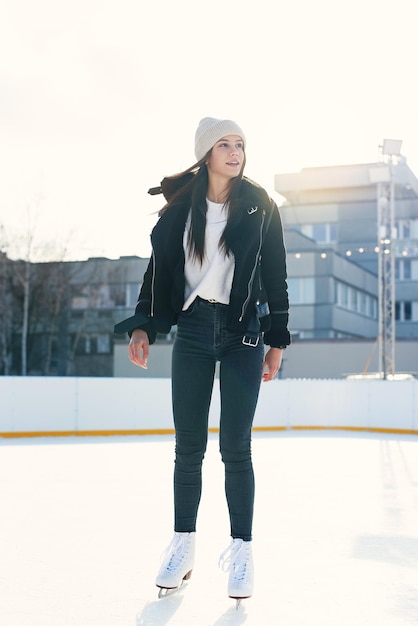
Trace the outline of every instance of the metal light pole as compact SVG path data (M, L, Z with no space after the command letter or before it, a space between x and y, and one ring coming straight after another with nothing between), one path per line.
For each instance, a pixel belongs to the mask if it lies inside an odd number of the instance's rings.
M389 166L389 175L385 181L379 181L377 185L378 237L378 280L379 288L378 299L378 343L379 347L378 368L381 378L385 379L395 374L395 341L396 337L395 304L396 300L395 289L395 242L396 238L395 221L395 190L394 169L399 158L402 141L385 139L382 146L380 146L383 159Z

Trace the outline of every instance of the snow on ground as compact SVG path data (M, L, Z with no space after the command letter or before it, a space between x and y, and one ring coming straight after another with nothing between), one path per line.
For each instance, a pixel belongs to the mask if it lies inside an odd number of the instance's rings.
M197 557L191 582L179 594L159 601L154 581L161 553L172 536L172 490L173 442L172 436L0 440L0 626L302 626L364 626L406 626L418 623L418 437L376 434L279 432L255 434L253 446L257 488L254 539L256 586L254 595L236 612L234 602L226 596L227 575L217 568L218 555L229 544L229 527L223 489L223 473L216 436L211 434L204 467L204 487L198 525Z

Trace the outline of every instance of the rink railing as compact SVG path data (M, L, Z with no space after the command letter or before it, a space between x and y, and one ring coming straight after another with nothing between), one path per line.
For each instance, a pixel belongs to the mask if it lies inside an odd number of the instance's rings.
M167 434L172 432L170 379L22 377L0 377L0 437ZM375 380L352 381L348 380L300 379L275 380L262 386L253 430L290 430L317 429L418 434L418 380L397 381ZM217 431L219 419L219 391L216 383L212 401L209 422L210 430Z

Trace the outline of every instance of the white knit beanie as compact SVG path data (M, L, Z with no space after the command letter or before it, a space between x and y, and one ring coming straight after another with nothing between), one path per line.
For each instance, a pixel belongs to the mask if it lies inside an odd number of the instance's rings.
M209 117L204 117L199 123L195 136L195 153L197 161L200 161L215 144L218 140L227 135L237 135L241 137L245 146L246 141L244 133L237 123L231 120L222 120Z

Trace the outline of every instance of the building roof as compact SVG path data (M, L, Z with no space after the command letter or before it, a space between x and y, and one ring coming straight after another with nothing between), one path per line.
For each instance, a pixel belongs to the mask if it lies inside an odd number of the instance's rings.
M388 183L390 179L390 168L386 162L304 168L298 172L278 174L275 177L275 190L286 199L288 204L312 203L333 201L372 200L376 198L376 186L378 182ZM418 199L418 180L404 159L393 168L396 192L397 197Z

